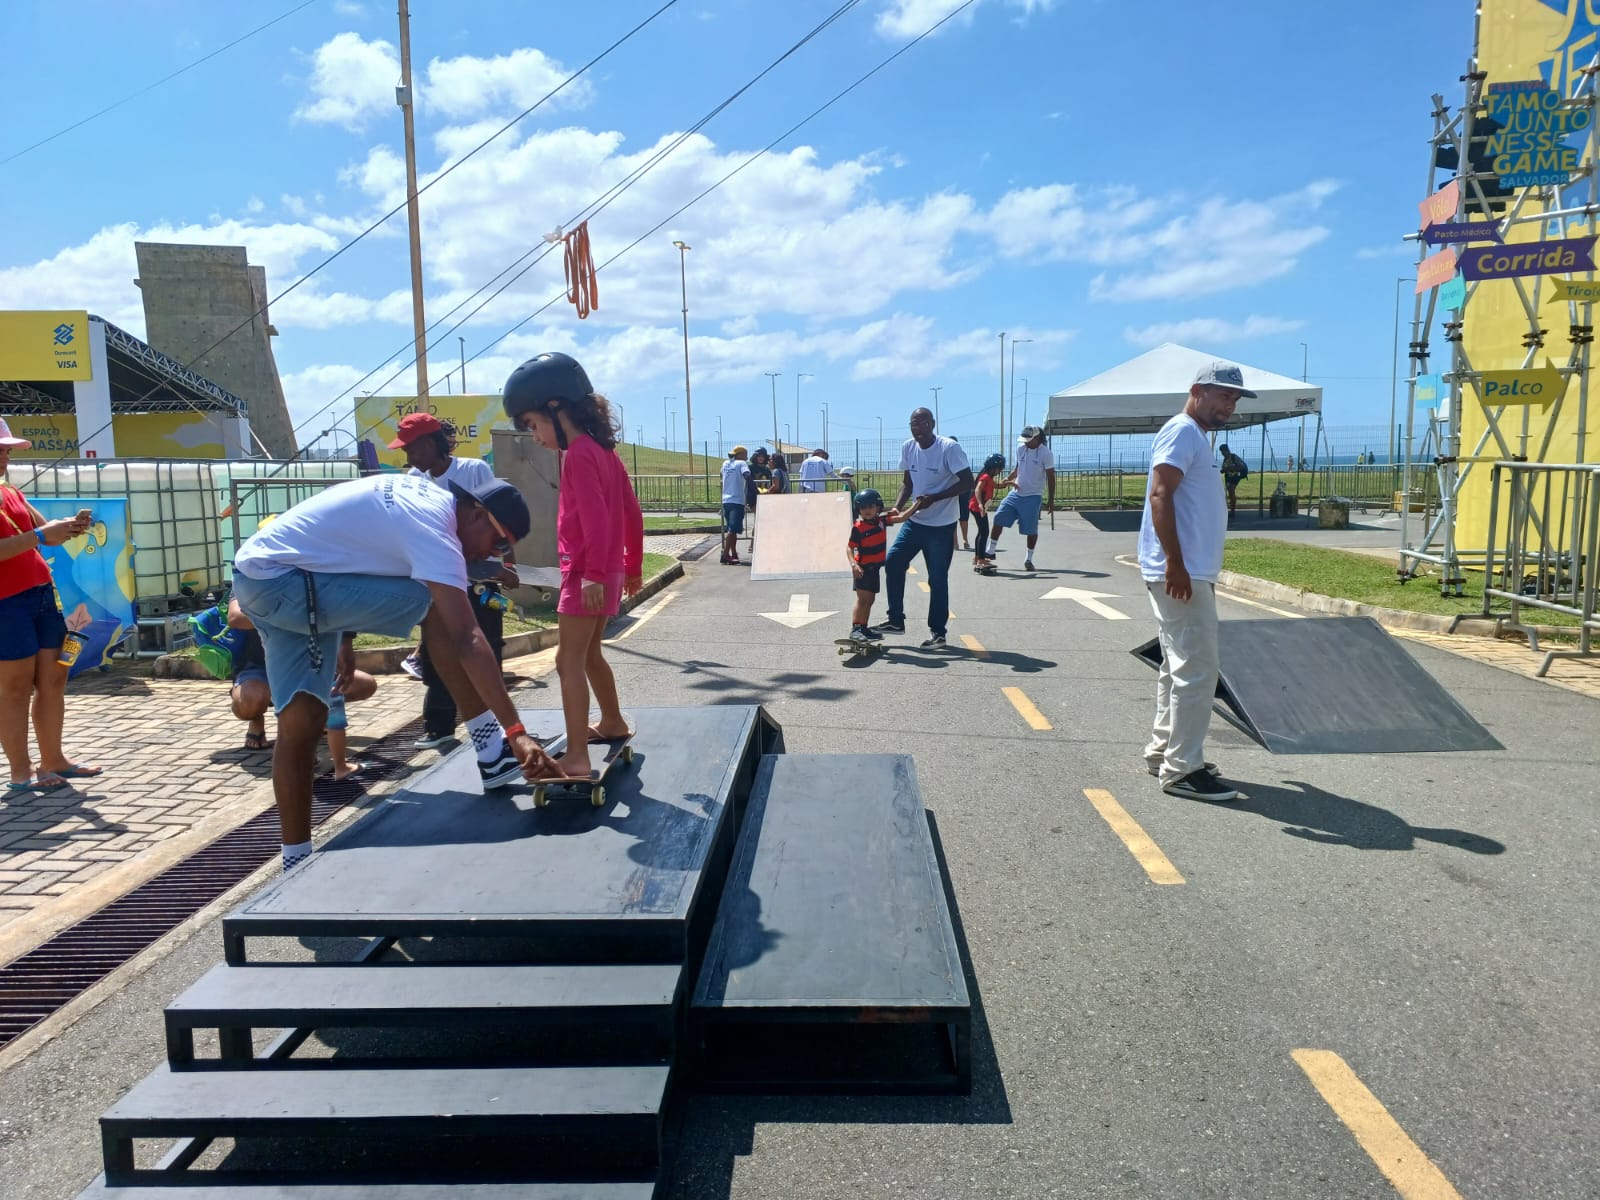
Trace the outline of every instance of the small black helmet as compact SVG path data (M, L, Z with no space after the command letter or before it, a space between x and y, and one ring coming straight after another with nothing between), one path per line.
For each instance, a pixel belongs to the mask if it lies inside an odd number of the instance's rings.
M877 506L880 510L884 508L884 503L881 495L875 488L865 488L855 494L855 508L858 515L864 506L871 505Z
M506 416L516 425L523 414L536 410L546 410L563 402L572 403L594 392L584 368L571 356L558 352L546 352L529 359L512 372L503 389L503 406Z
M998 472L1004 469L1006 460L1002 454L994 453L985 458L982 468L982 473L988 474L992 477Z

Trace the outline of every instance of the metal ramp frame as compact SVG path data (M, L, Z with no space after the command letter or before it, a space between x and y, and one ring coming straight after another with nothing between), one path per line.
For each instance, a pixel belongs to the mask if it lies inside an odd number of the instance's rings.
M1221 666L1216 692L1218 713L1273 754L1415 753L1502 749L1501 744L1371 617L1256 619L1220 622L1218 635ZM1133 649L1132 654L1157 669L1163 658L1158 638Z

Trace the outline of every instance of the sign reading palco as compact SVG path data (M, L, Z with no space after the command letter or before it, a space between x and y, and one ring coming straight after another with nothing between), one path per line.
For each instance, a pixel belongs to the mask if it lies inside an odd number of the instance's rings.
M1575 270L1584 271L1595 269L1592 257L1594 238L1590 236L1549 241L1468 249L1461 253L1459 261L1462 275L1467 281L1551 274Z
M1590 128L1594 114L1588 106L1566 107L1561 96L1539 80L1488 84L1486 100L1488 116L1502 127L1487 138L1487 149L1493 156L1493 170L1507 187L1565 185L1580 165L1580 149L1566 144L1568 136Z

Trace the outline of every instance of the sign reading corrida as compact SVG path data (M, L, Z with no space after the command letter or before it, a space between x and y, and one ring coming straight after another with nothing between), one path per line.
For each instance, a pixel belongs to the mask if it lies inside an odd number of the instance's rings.
M1499 125L1499 131L1488 136L1487 149L1493 156L1493 170L1507 187L1565 186L1580 164L1580 148L1566 144L1570 135L1589 129L1594 117L1590 107L1567 107L1559 94L1540 79L1488 84L1486 102L1488 117Z

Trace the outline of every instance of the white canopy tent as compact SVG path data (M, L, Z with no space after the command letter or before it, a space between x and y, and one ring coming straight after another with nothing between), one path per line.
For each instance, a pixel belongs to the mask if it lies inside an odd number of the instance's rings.
M1081 383L1051 395L1045 429L1051 435L1147 434L1156 432L1185 405L1190 385L1199 369L1215 360L1230 361L1213 354L1168 342ZM1322 387L1240 363L1246 388L1259 394L1254 399L1241 399L1227 428L1240 428L1280 420L1321 414Z

